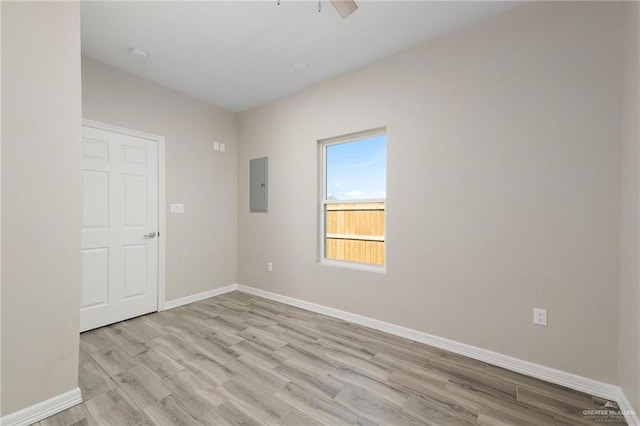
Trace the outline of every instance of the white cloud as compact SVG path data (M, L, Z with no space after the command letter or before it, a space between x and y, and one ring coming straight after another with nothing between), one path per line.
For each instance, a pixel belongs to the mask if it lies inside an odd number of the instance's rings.
M363 194L363 192L358 190L354 190L356 191L349 191L345 193L347 196L356 197L354 196L359 196Z

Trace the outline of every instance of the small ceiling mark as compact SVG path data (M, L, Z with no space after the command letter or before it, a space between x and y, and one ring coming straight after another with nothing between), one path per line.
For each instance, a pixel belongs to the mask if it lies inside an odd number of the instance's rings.
M149 55L143 50L135 48L132 48L130 52L133 57L141 61L147 61L149 57Z

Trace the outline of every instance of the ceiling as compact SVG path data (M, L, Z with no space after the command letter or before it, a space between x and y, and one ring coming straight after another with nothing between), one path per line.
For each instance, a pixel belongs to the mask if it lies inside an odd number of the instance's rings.
M111 2L82 1L82 54L181 92L233 111L242 111L284 96L327 79L356 69L478 21L486 19L521 4L516 2L394 1L358 1L359 9L346 19L342 19L327 0L322 1L322 11L318 14L318 2L310 1L261 1L164 2L146 1ZM131 54L131 49L140 49L148 53L148 60L142 61ZM295 70L293 66L297 61L309 65L305 71Z

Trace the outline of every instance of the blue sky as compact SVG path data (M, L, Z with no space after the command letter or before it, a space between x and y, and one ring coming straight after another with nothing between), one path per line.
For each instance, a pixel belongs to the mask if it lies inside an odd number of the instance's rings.
M358 199L371 199L386 198L386 135L381 135L351 142L326 146L326 178L327 198L351 200Z

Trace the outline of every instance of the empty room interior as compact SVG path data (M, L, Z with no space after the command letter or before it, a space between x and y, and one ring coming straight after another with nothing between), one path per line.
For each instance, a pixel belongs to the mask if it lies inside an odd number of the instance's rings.
M341 425L345 424L506 425L640 424L640 1L475 1L268 0L181 2L141 1L1 2L0 425Z

